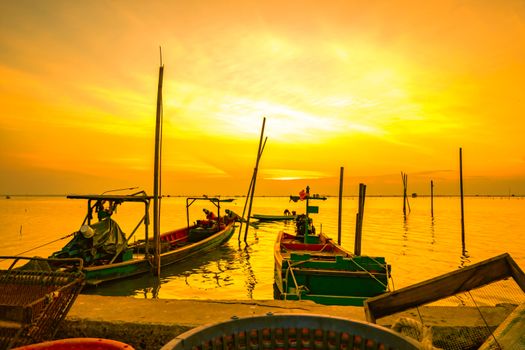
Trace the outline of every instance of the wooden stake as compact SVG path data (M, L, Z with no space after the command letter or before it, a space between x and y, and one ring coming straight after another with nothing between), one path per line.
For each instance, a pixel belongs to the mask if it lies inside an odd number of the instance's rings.
M338 244L341 245L341 238L342 218L342 203L343 187L343 183L344 167L340 167L340 174L339 195L339 200L338 221Z
M408 198L407 194L407 190L408 184L407 186L408 181L408 177L406 173L401 172L403 187L403 213L405 217L407 212L407 206L408 208L408 212L410 212L410 207Z
M431 190L431 217L434 217L433 204L433 190L434 186L433 181L432 179L430 184Z
M361 255L361 249L362 231L362 227L364 212L364 208L366 192L366 185L361 183L360 182L359 189L359 195L358 212L356 216L356 229L354 249L354 254L358 256Z
M463 182L462 161L462 148L459 148L459 156L460 178L460 191L461 213L461 221L462 243L462 248L464 254L466 248L465 241L465 237L464 216L464 203Z

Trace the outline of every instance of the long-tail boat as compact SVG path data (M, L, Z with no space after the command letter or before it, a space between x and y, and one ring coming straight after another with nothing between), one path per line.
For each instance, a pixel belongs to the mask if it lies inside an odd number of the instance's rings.
M153 240L149 235L149 209L152 196L148 196L143 192L132 195L73 195L67 197L73 199L83 199L88 201L87 213L79 230L73 233L73 238L60 250L52 254L49 258L81 258L84 263L83 271L87 285L93 285L150 272L153 265L153 256L154 244ZM220 202L228 202L232 200L208 197L187 198L186 205L187 226L160 234L161 249L160 254L160 266L166 266L213 249L229 240L234 231L234 220L229 220L227 216L220 216ZM144 204L144 214L133 231L126 236L118 224L111 216L121 204L132 202ZM197 220L194 224L190 224L189 217L189 207L197 200L207 201L216 207L217 213L212 220ZM131 239L141 226L144 227L144 239L132 242ZM93 222L93 211L98 216L98 222Z
M274 248L275 272L274 295L275 299L294 300L311 300L320 304L333 305L347 305L362 306L365 299L389 291L389 279L390 267L385 261L384 257L357 256L346 250L322 232L316 234L312 219L308 214L318 212L318 206L309 206L309 201L315 198L308 196L309 187L304 197L306 201L306 213L299 216L296 220L296 234L287 233L282 231L278 234Z
M275 215L257 214L253 214L251 217L260 221L280 221L295 220L297 217L297 215Z

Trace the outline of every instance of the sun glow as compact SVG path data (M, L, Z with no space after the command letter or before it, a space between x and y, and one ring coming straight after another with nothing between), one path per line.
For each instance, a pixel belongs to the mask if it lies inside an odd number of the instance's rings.
M0 165L0 192L21 192L39 182L46 192L63 192L54 175L64 172L77 172L68 184L82 189L86 186L120 187L119 180L146 181L151 171L160 42L164 61L163 109L164 170L170 173L168 189L200 193L203 186L227 188L236 193L244 192L252 171L264 116L267 141L259 169L261 187L272 193L278 180L282 190L284 181L310 180L333 190L338 167L348 165L361 182L372 181L371 191L399 193L399 170L420 175L413 182L426 191L429 178L443 170L453 174L457 166L457 148L462 146L467 157L465 173L482 180L473 191L490 192L493 178L503 187L520 188L525 193L524 121L525 107L520 101L525 70L525 21L522 1L510 0L503 3L442 1L363 4L355 1L305 1L300 5L281 1L247 2L243 1L157 2L136 1L107 4L81 0L43 3L1 2L0 30ZM448 191L457 191L453 176L441 177ZM104 184L112 175L116 183Z
M282 181L293 180L302 180L320 179L334 176L333 175L318 171L295 170L289 169L265 169L262 175L265 179L270 180L278 180Z

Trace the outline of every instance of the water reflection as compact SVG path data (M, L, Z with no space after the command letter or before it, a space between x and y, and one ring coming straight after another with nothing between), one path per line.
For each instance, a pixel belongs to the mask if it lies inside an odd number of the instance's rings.
M188 297L185 295L175 295L172 293L177 293L177 288L170 288L170 284L182 283L193 289L202 289L219 288L230 285L232 280L230 272L236 269L237 264L236 259L236 251L228 245L219 247L213 251L202 255L191 257L179 263L161 268L161 276L154 276L151 274L146 274L117 281L107 283L101 286L86 288L81 292L84 294L92 294L114 296L136 296L140 295L146 298L159 298L161 288L172 289L167 291L170 297L179 298Z
M471 260L470 261L470 256L467 250L463 247L461 256L460 257L460 263L459 268L462 268L470 264Z
M402 244L401 255L406 255L408 238L409 225L408 224L408 219L406 215L404 215L403 218L403 234L402 236L403 240Z
M435 237L435 220L433 215L431 218L430 228L431 236L431 243L430 241L431 246L433 246L436 242ZM432 247L431 250L432 251L434 251L434 248Z
M250 258L251 246L247 245L242 246L241 242L239 242L239 251L238 249L239 257L239 263L241 268L244 273L246 279L245 283L247 295L248 299L253 299L253 292L257 283L257 279L251 265Z
M410 203L414 210L401 222L403 213L399 209L399 197L371 197L367 199L363 239L363 244L372 255L385 256L392 265L397 289L455 270L461 267L507 252L515 259L521 268L525 270L525 243L517 238L525 231L525 222L522 218L525 207L523 198L503 199L466 197L467 215L465 225L469 232L468 249L462 249L457 197L435 197L434 220L429 220L428 201L414 200ZM138 298L195 299L271 299L273 295L273 252L276 235L280 231L295 232L293 221L287 222L261 223L257 231L251 227L248 237L248 247L238 247L238 230L225 246L176 266L163 268L160 279L148 274L97 288L90 294L119 295L130 295ZM31 255L46 256L62 247L64 242L49 243L78 225L78 217L85 215L85 207L77 202L61 198L30 198L16 197L6 201L0 201L0 222L3 228L4 239L0 241L0 249L4 255L13 255L46 244L41 248L31 251ZM323 224L323 230L335 239L337 230L338 206L336 200L327 200L314 218L314 224ZM269 214L282 211L285 207L289 207L288 198L258 197L254 211ZM344 212L342 241L353 247L354 237L354 215ZM185 198L172 198L162 200L166 212L185 211ZM176 215L163 220L165 228L186 226L185 216L179 222ZM355 208L356 198L344 198L343 208ZM299 203L295 210L302 211L303 205ZM497 295L498 300L506 300L503 295ZM239 208L232 205L231 209L240 212ZM127 221L127 215L121 221Z

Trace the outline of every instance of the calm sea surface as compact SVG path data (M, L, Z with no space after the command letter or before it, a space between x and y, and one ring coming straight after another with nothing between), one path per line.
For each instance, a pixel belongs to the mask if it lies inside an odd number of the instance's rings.
M462 255L460 199L456 197L434 197L434 218L430 212L430 197L410 198L410 211L405 220L402 210L402 197L368 197L365 204L362 247L362 255L384 256L391 265L394 285L397 289L425 280L506 252L525 270L525 219L525 198L511 198L467 197L465 203L466 254ZM178 265L164 268L160 279L146 275L84 291L92 294L130 296L141 298L187 299L273 299L273 247L277 232L284 229L293 232L292 223L261 223L258 229L249 228L246 244L238 240L238 229L227 244L212 252L193 258ZM80 228L86 209L86 201L54 197L15 197L0 200L0 255L14 255L33 249L21 255L46 257L63 246L69 239L57 240ZM186 226L186 198L171 197L162 200L161 231ZM324 201L314 202L320 206L319 214L312 214L316 227L337 240L338 212L338 198L332 197ZM255 197L251 213L280 215L286 208L304 213L305 202L292 203L287 197ZM355 218L358 204L357 197L343 198L342 231L342 243L349 251L354 249ZM133 230L143 209L137 204L128 204L128 207L120 207L113 217L127 234ZM190 207L190 222L203 218L201 202ZM242 215L244 197L223 206ZM5 261L0 263L0 268L5 268ZM137 232L137 239L144 235Z

